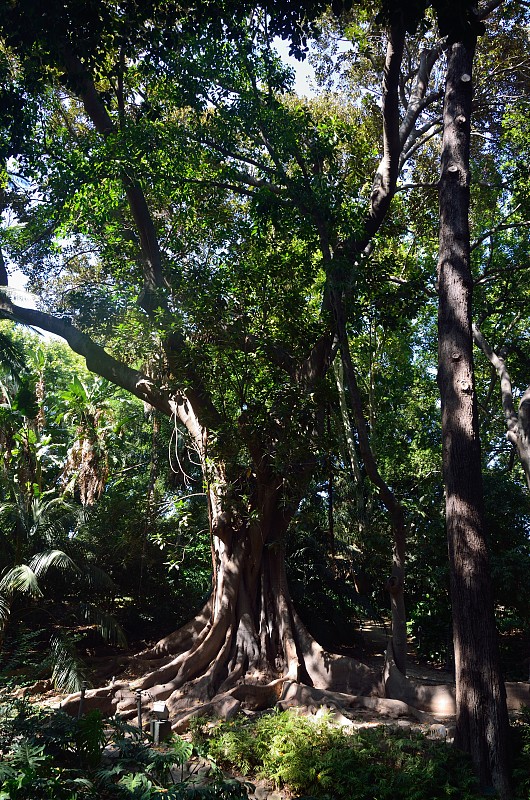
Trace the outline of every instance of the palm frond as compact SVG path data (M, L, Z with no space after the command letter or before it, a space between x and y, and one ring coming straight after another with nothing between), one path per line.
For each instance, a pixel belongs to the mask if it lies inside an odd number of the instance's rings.
M95 605L88 603L81 603L79 607L82 616L88 624L96 625L103 638L107 643L116 645L120 647L126 647L127 645L125 634L122 628L113 616L103 611Z
M0 632L2 632L5 628L9 619L11 607L8 597L0 592Z
M116 589L116 585L107 572L94 564L88 563L83 566L83 579L90 591L100 595L111 595L115 593Z
M34 598L38 598L43 596L39 586L37 576L29 565L21 564L8 570L3 576L0 581L0 594L6 597L11 597L14 593L18 592L29 595Z
M86 668L76 651L73 639L69 635L63 634L52 637L50 641L50 652L52 668L52 681L55 687L70 692L75 692L80 690L86 682Z
M8 523L14 523L18 509L16 504L9 501L7 501L0 504L0 521L4 526Z
M6 333L0 331L0 365L7 369L15 379L26 368L25 358L23 348Z
M55 549L53 550L47 550L36 554L29 562L29 566L37 577L41 577L45 576L49 568L53 567L79 574L80 570L73 560L62 550Z
M35 543L41 542L41 546L45 544L51 547L53 543L64 541L68 532L76 521L76 509L61 498L53 498L47 501L36 497L31 504L26 524L28 538Z

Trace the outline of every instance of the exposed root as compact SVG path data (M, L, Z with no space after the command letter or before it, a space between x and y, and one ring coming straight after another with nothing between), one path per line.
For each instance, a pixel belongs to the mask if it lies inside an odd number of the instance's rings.
M299 646L308 680L311 685L320 689L326 689L358 695L382 695L383 687L379 672L352 658L327 652L313 638L295 613L294 615ZM304 683L305 675L299 676Z
M332 710L335 722L339 722L336 716L340 712L346 713L358 710L369 710L383 717L394 719L401 717L412 717L420 722L430 724L433 720L432 716L411 706L400 700L371 696L359 696L333 691L323 691L316 688L294 683L287 682L284 687L284 691L277 705L283 709L294 707L305 707L313 713L318 709L325 707Z
M509 711L520 711L522 706L530 707L530 683L524 682L510 682L505 684L507 696L507 705Z
M392 642L389 641L386 653L383 677L385 697L398 699L417 709L435 714L442 717L452 716L456 713L455 692L454 685L446 684L432 685L419 683L403 675L399 670L394 660Z
M144 660L155 660L165 656L169 656L188 651L195 646L200 635L206 627L210 619L211 603L209 600L201 611L191 621L162 639L158 641L156 645L137 654L136 658Z
M140 691L143 719L147 720L155 700L166 701L174 731L183 731L193 717L213 714L228 719L240 710L257 711L277 705L281 708L297 706L309 709L330 708L337 722L345 725L356 710L368 710L384 717L395 718L403 715L428 724L431 714L445 718L455 714L455 686L422 684L405 677L395 665L391 641L388 646L383 674L351 658L328 653L311 637L292 609L287 605L281 607L283 619L280 634L277 638L256 632L245 607L240 606L241 614L237 621L228 612L213 624L209 621L204 624L204 612L177 634L167 637L141 656L157 667L133 683L119 682L85 692L84 711L98 708L105 714L117 713L126 718L135 718L137 713L137 691ZM513 711L523 704L530 706L530 685L522 684L507 684L508 705ZM80 694L76 693L66 698L60 707L72 714L78 714ZM176 653L183 643L192 641L191 649Z

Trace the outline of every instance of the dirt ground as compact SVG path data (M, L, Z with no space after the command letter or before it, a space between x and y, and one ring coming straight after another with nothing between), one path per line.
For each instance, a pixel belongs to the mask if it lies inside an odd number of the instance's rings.
M372 667L383 667L385 654L389 637L382 625L370 622L364 622L360 628L364 644L364 648L366 655L362 660ZM414 650L411 645L408 651L407 676L423 683L441 684L440 683L454 684L454 678L451 673L422 663L418 660Z
M94 674L93 685L104 685L110 683L114 677L132 682L145 672L145 664L135 658L133 653L110 656L101 656L90 659L89 664ZM388 634L383 625L366 621L360 628L363 644L363 661L375 669L383 669L388 639ZM450 673L419 662L411 646L407 668L408 676L424 684L454 684L453 677ZM29 696L33 700L49 706L59 707L66 695L53 689L49 681L39 681L32 686L19 690L17 694ZM361 727L385 724L398 724L396 720L387 719L377 712L369 709L358 709L347 715L355 727ZM399 719L399 726L428 728L428 724L418 724L418 718L406 718ZM435 723L441 722L448 727L452 725L452 718L436 719ZM308 713L304 708L302 713Z

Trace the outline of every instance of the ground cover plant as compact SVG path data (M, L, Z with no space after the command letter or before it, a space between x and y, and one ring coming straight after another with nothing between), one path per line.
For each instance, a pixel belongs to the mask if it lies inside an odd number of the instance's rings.
M4 695L0 702L0 800L149 800L162 797L180 800L244 800L254 780L263 779L292 796L325 800L415 800L453 798L460 800L475 800L485 796L479 789L468 758L455 748L407 728L379 726L349 731L332 726L325 716L313 722L294 711L268 713L253 719L241 715L228 722L198 718L192 726L192 743L177 736L158 748L136 728L117 717L105 718L96 709L77 719L63 712ZM513 728L515 800L527 800L530 788L530 714L523 714ZM170 768L184 765L194 753L210 761L211 769L207 784L198 782L192 773L185 781L175 783ZM245 778L245 782L226 777L232 773Z
M205 719L194 724L194 744L222 767L256 778L265 778L280 788L286 788L297 796L320 798L324 800L376 800L457 798L461 800L483 797L474 777L469 760L463 753L441 741L430 739L422 733L398 727L378 726L349 731L331 726L324 716L318 722L305 718L295 711L265 714L255 721L241 715L230 721L220 721L212 727ZM518 781L516 796L522 800L528 797L528 777L530 765L530 727L528 719L520 722L516 728L517 754L516 776Z

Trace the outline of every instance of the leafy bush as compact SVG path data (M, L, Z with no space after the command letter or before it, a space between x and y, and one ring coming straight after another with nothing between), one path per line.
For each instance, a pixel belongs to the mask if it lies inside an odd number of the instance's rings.
M22 624L6 631L0 652L0 689L12 689L31 684L35 682L42 672L42 646L41 641L43 633L42 629L30 630Z
M515 754L514 761L514 771L513 776L516 789L515 795L518 800L527 800L530 796L530 709L526 707L522 709L521 719L516 722L512 729L513 739L513 750Z

